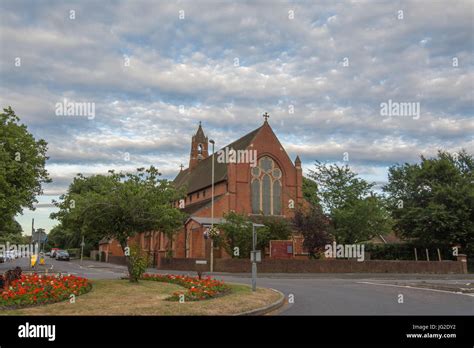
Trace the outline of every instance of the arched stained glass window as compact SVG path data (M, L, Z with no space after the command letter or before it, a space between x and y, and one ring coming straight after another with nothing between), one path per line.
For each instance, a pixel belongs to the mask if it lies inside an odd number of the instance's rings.
M269 175L265 174L262 178L262 210L264 215L271 215L271 180Z
M280 180L275 180L273 183L273 215L281 215L281 184Z
M257 179L253 179L252 182L251 186L252 196L252 212L257 215L260 211L260 181Z
M251 169L251 189L252 211L254 214L275 215L281 215L282 199L282 172L274 160L267 156L260 158L257 166Z

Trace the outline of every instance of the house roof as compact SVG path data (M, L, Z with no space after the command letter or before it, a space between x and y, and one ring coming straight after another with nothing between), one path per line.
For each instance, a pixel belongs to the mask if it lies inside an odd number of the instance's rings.
M102 238L99 242L99 244L106 244L110 243L110 242L112 239L108 237L106 237Z
M212 154L208 157L199 162L196 167L191 170L188 168L180 172L173 181L177 188L187 187L187 193L191 193L202 189L212 185ZM230 144L223 147L222 149L229 148L236 150L244 150L249 146L258 132L263 126L261 126ZM214 161L215 168L214 173L214 184L223 181L227 179L227 164Z
M226 221L224 218L214 218L214 220L211 219L213 218L205 217L200 217L192 216L187 220L193 220L197 222L202 225L211 225L213 220L214 225L215 224L220 224Z
M391 232L385 235L381 235L379 234L377 235L367 242L377 244L400 244L405 242L397 236L394 232Z
M203 200L192 204L186 205L186 207L182 209L183 212L187 214L191 215L204 208L210 205L211 203L212 198L208 198L208 199ZM214 197L214 202L218 201L220 198L224 196L224 194L219 195Z
M214 224L216 225L221 224L226 222L226 219L224 218L215 218L213 219L208 217L204 217L190 216L186 223L190 220L193 220L204 226ZM265 226L262 224L254 223L252 224L256 227L261 227Z

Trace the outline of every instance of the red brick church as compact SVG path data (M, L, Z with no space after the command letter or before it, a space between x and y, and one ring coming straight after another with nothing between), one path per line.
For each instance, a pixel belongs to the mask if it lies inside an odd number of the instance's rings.
M303 179L301 162L298 156L292 161L270 126L267 114L264 114L265 120L261 126L216 152L214 158L214 224L218 225L226 213L232 211L250 216L255 215L270 215L291 218L294 212L294 208L303 203L302 183ZM167 250L171 250L174 258L210 258L210 241L204 235L211 223L212 177L212 152L210 155L210 142L200 123L197 130L192 137L188 169L182 168L174 180L176 188L186 188L187 196L180 206L188 216L182 231L177 234L173 241L168 240L161 232L149 232L140 234L134 238L155 260L165 256ZM113 250L113 241L103 240L100 248L108 254ZM223 249L214 249L214 258L230 257ZM301 252L301 239L292 250L292 257Z

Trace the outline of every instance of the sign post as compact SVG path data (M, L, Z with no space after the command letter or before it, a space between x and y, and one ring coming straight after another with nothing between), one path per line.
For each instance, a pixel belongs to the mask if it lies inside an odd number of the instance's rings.
M195 261L196 265L195 268L199 279L202 279L202 274L207 268L207 260L197 260Z

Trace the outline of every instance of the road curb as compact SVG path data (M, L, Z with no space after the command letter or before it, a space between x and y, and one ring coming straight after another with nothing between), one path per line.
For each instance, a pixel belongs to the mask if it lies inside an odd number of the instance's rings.
M279 299L273 303L267 306L260 308L237 314L235 315L238 316L260 316L274 311L279 308L283 306L285 301L285 295L281 292L275 289L271 288L269 289L281 295Z

